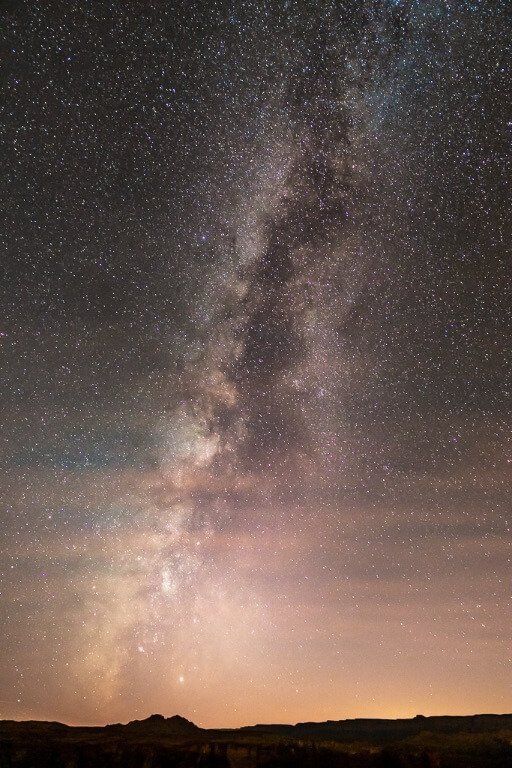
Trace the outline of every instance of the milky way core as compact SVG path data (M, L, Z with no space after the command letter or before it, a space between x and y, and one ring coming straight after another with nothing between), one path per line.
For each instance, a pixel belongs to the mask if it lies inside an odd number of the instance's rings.
M0 4L4 97L0 120L3 157L0 483L1 545L0 717L94 724L178 713L202 725L512 711L510 553L511 405L510 396L510 74L511 17L507 2L419 0L114 2L74 0L68 3L6 2Z

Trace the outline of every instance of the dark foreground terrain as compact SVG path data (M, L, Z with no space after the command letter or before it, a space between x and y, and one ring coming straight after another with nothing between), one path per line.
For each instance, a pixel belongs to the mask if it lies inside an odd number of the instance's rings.
M221 768L292 768L300 766L321 768L512 768L512 715L480 715L464 717L418 717L406 720L375 720L364 719L290 725L261 725L233 730L205 730L178 716L168 718L155 715L145 720L103 727L72 727L57 723L0 721L0 768L188 768L192 766L217 766Z

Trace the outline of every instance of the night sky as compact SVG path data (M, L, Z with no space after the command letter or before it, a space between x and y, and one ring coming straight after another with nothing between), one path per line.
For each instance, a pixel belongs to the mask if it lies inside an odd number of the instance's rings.
M92 724L179 713L204 726L366 717L512 711L511 527L510 264L511 13L506 0L374 0L92 1L1 1L1 184L0 675L0 717Z

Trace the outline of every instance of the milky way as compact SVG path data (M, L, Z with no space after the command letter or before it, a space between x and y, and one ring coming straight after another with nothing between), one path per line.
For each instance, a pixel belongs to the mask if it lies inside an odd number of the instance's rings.
M509 74L510 15L505 2L373 2L84 3L2 3L4 96L0 123L3 149L2 418L0 457L2 511L0 717L99 723L177 712L205 726L353 717L510 711L510 399L509 148L511 128Z

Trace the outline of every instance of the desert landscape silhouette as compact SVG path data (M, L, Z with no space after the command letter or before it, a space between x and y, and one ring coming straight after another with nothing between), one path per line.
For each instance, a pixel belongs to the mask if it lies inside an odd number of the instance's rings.
M258 725L232 729L204 729L177 715L169 718L156 714L146 719L100 727L72 727L57 723L0 721L0 768L190 768L197 766L224 768L439 768L509 768L512 763L512 715L488 715L437 717L417 716L411 719L388 720L380 719L360 719L289 725Z

